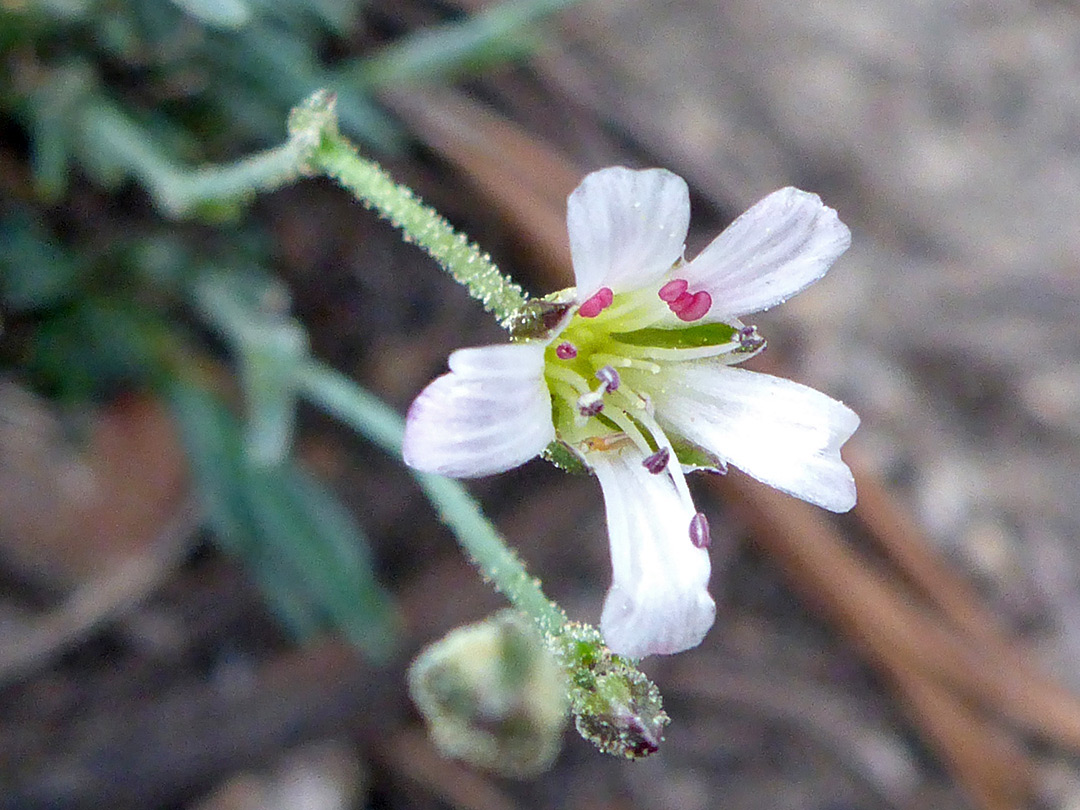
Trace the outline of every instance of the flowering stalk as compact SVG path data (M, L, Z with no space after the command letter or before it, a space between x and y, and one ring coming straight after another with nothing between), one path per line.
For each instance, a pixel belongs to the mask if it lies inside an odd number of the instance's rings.
M361 157L355 148L332 127L326 127L320 145L311 155L309 163L312 170L327 174L353 193L360 200L404 232L406 240L417 243L504 325L526 304L527 297L521 288L501 273L488 254L483 252L464 235L458 232L436 211L419 200L412 190L395 182L377 163ZM322 97L332 111L333 97L324 93Z
M180 218L190 215L201 206L237 200L251 196L253 192L276 189L296 179L301 173L310 154L318 142L316 129L294 129L284 144L231 163L192 169L177 164L168 152L153 140L148 133L117 107L102 99L95 99L78 112L79 130L86 144L86 153L94 155L97 168L107 174L131 175L143 184L160 210L169 217Z

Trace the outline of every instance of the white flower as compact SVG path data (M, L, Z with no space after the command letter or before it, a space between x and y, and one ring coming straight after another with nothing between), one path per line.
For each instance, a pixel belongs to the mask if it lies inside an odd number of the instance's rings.
M797 383L733 367L765 346L755 330L738 319L776 305L821 277L850 243L850 231L817 196L791 187L774 192L742 215L690 263L682 259L690 215L686 182L666 170L635 171L616 166L588 175L568 200L568 227L577 287L546 299L545 309L519 343L458 350L449 356L450 373L435 380L415 399L407 418L403 457L414 468L459 477L486 475L515 467L550 447L568 449L596 474L604 492L614 578L604 606L600 628L613 651L632 657L677 652L697 645L713 622L715 607L709 593L708 524L692 503L683 472L697 468L724 470L729 463L773 487L833 511L844 512L855 504L854 480L838 451L858 426L858 417L843 404Z

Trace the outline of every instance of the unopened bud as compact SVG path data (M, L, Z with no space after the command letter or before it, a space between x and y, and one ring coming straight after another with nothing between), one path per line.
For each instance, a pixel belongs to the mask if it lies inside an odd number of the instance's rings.
M590 625L570 623L556 642L560 658L569 676L571 709L578 732L605 753L630 759L644 758L657 751L663 739L663 728L670 720L662 708L662 701L658 689L646 676L621 657L611 653L597 630Z
M544 644L532 622L513 610L505 610L480 623L456 629L424 650L409 669L409 692L427 722L434 741L444 754L510 776L532 776L548 768L559 750L568 707L565 678L560 664Z

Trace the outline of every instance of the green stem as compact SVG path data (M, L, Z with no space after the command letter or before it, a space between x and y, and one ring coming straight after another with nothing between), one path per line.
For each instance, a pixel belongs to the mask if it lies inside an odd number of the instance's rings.
M334 132L326 132L321 144L309 158L312 168L326 173L405 233L406 239L416 242L504 324L526 303L527 297L520 287L503 275L487 254L483 253L462 234L455 231L443 217L419 200L411 190L397 183L377 164L360 156L349 142Z
M177 165L166 150L160 147L146 131L116 108L104 103L87 106L83 114L81 132L87 143L87 150L102 167L133 176L144 185L160 209L168 216L178 218L185 216L201 204L239 199L253 194L257 191L274 189L294 180L303 170L306 158L315 145L300 137L292 137L283 145L248 157L231 164L190 169Z
M440 476L412 471L422 490L435 506L441 519L451 528L458 540L477 566L516 607L532 617L544 633L557 636L563 632L567 619L562 610L545 596L537 580L531 577L521 562L485 516L476 502L458 482ZM377 444L390 454L400 458L404 426L402 417L378 399L336 371L316 361L310 361L297 367L295 382L302 394Z
M539 39L530 35L532 27L546 17L575 5L581 0L508 0L475 13L463 21L421 29L382 49L373 56L345 66L339 73L335 86L359 88L372 92L427 81L443 81L457 74L470 72L489 64L498 64L527 54L536 49Z

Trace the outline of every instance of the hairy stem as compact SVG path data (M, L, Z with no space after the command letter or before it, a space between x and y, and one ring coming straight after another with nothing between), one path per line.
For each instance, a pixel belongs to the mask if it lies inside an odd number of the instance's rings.
M82 134L100 165L133 177L145 187L163 213L176 219L187 216L200 205L242 199L260 191L277 188L295 180L303 171L307 157L314 145L300 137L292 137L283 145L242 159L233 163L193 169L177 165L168 152L139 125L115 107L103 103L96 106L87 106L82 122Z
M527 297L521 288L502 274L490 257L453 228L441 215L418 199L410 189L397 183L377 164L360 156L354 147L335 132L327 132L322 142L309 159L311 167L335 179L364 203L404 232L406 240L417 243L475 298L504 324L526 303Z

